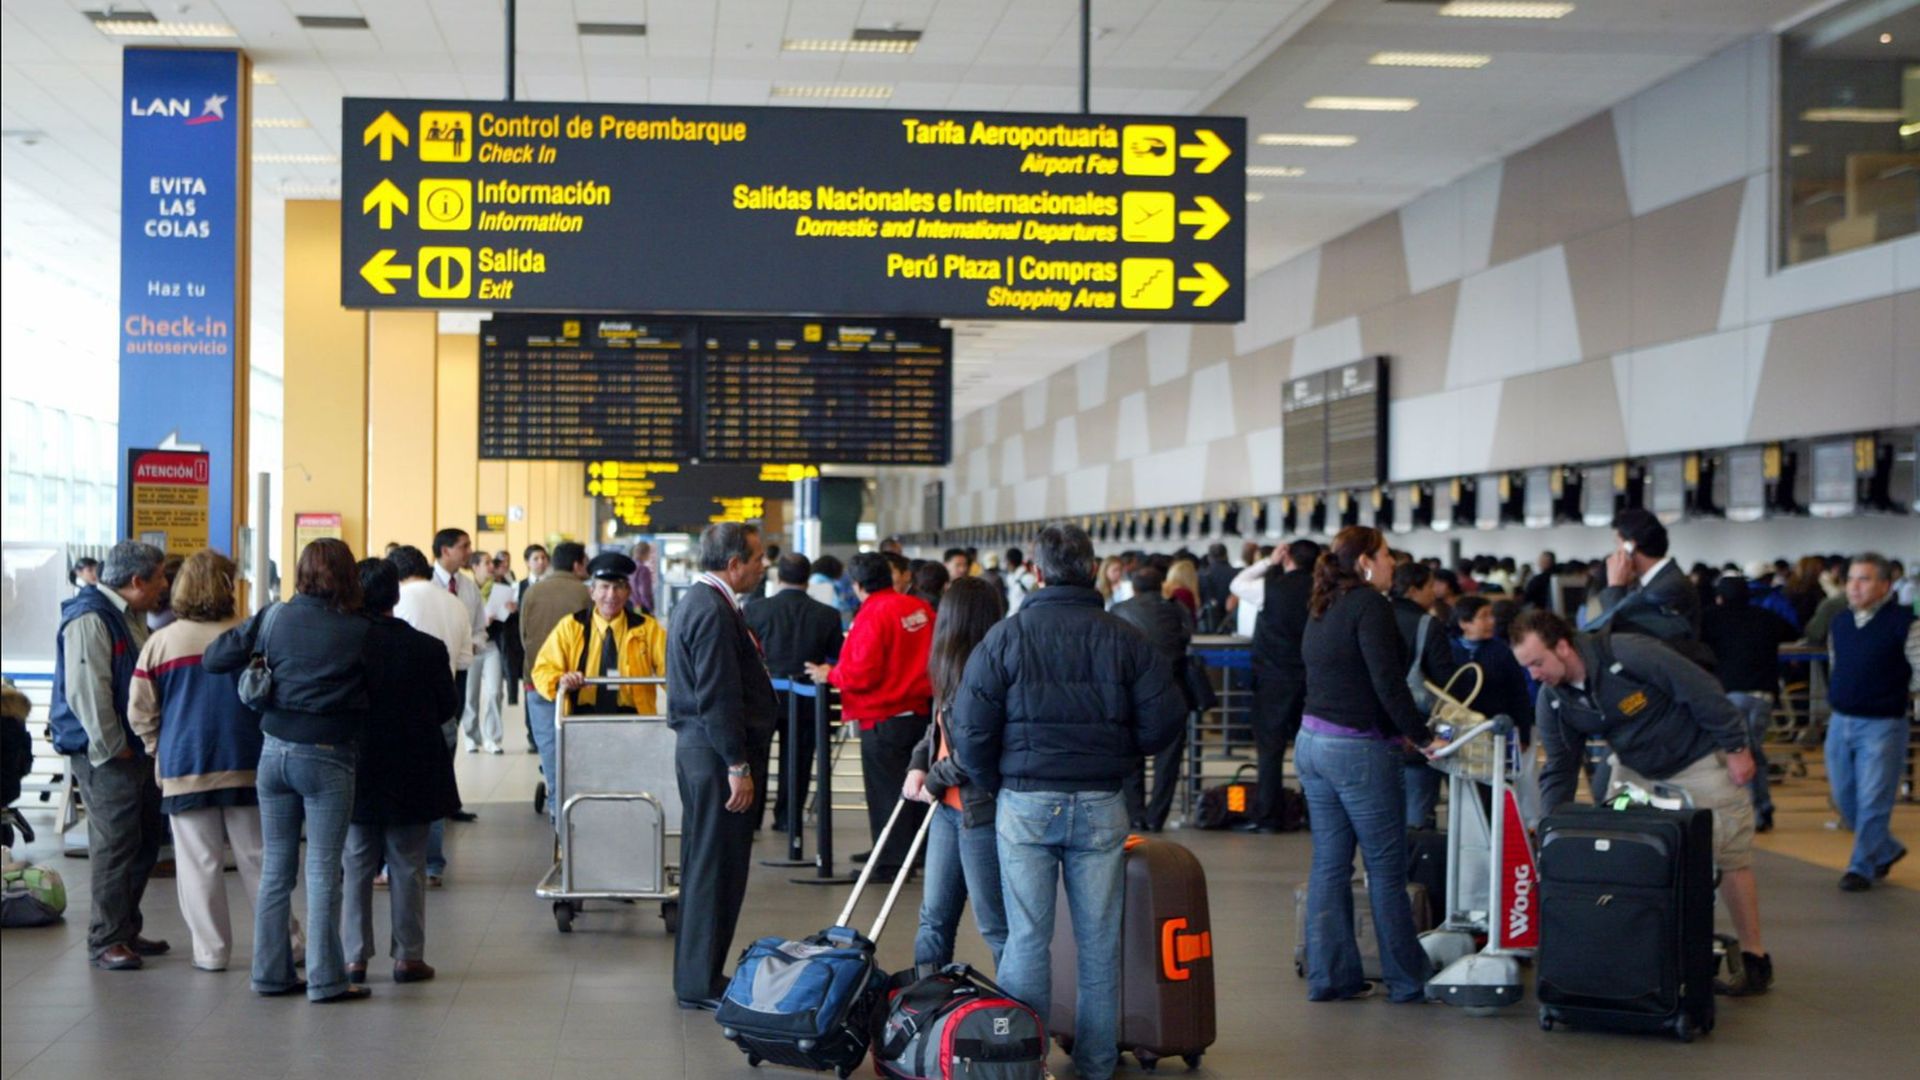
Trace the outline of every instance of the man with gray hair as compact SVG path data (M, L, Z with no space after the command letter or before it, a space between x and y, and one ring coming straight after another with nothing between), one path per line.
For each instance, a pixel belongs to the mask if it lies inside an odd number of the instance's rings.
M57 750L68 756L87 812L92 911L87 938L92 965L112 971L142 968L143 957L167 952L167 942L142 938L141 900L159 853L163 824L154 764L128 724L128 702L134 678L147 676L134 667L149 634L145 614L155 608L168 586L162 550L130 539L112 547L96 585L83 586L62 605L48 732Z
M1833 803L1856 837L1840 889L1850 892L1865 891L1887 876L1909 850L1891 834L1891 817L1907 755L1909 696L1920 689L1920 621L1911 610L1889 601L1894 579L1888 559L1873 552L1854 557L1844 587L1850 611L1831 621L1829 701L1832 709L1824 749Z
M1130 822L1121 790L1141 759L1169 747L1183 730L1188 706L1169 664L1132 625L1106 612L1095 582L1096 563L1090 538L1075 524L1052 524L1040 532L1033 559L1039 586L1012 615L992 627L968 660L952 718L954 754L963 772L996 798L996 827L1009 932L996 977L1008 994L1048 1016L1052 981L1049 958L1056 913L1055 898L1062 879L1077 953L1073 1056L1080 1077L1102 1080L1112 1075L1118 1055L1120 932L1123 904L1123 844Z
M722 975L746 891L754 826L755 786L766 778L754 776L753 761L765 761L776 719L775 698L758 643L747 626L739 596L758 587L764 575L761 540L755 526L731 521L710 524L700 536L698 557L702 572L673 609L667 644L667 723L677 733L676 776L683 808L681 854L681 923L675 940L674 987L681 1008L715 1010L726 986Z

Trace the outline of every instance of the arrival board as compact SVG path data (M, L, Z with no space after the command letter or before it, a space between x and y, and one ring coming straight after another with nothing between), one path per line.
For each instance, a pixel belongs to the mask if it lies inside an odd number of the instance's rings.
M1240 322L1244 313L1245 120L1240 118L551 103L347 98L344 103L342 303L349 307L692 312L1199 322Z

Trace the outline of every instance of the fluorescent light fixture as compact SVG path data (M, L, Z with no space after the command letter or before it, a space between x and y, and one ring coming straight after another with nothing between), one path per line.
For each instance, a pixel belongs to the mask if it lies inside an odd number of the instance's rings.
M1245 200L1249 203L1256 203L1264 200L1265 194L1261 192L1253 191L1245 192Z
M290 165L321 165L338 163L338 155L329 153L257 153L252 156L253 164Z
M1352 135L1329 135L1272 133L1258 135L1255 142L1263 146L1288 147L1336 148L1351 147L1357 143L1357 137Z
M1575 10L1575 4L1564 2L1522 2L1518 0L1452 0L1440 8L1438 14L1444 17L1466 18L1551 20L1561 18Z
M849 39L786 39L782 44L783 51L807 52L909 54L914 52L922 37L922 30L868 29L856 29Z
M1354 96L1315 96L1305 103L1305 108L1323 110L1385 112L1404 112L1414 110L1419 104L1418 99L1404 98Z
M252 121L252 126L257 129L304 129L310 127L310 123L306 119L291 117L255 117Z
M1296 178L1304 175L1306 170L1302 167L1282 166L1248 166L1245 171L1248 176L1263 178Z
M272 72L259 67L253 67L251 74L251 80L254 85L278 85L277 76Z
M313 29L369 29L368 21L361 16L296 15L297 22L304 28Z
M894 87L881 85L827 84L808 85L778 85L771 88L771 96L775 98L848 99L882 100L891 99Z
M238 36L235 30L226 24L214 22L163 22L152 18L124 17L117 16L109 18L96 18L93 26L105 35L117 37L202 38L233 38Z
M647 36L647 27L646 23L582 22L577 24L577 33L582 36L639 37Z
M1899 107L1877 108L1850 106L1810 108L1802 113L1801 120L1808 122L1886 123L1900 123L1906 119L1906 112Z
M1446 69L1478 69L1489 64L1493 57L1483 54L1412 52L1380 52L1373 55L1367 62L1373 66L1435 68Z
M1912 137L1920 134L1920 122L1914 122L1901 125L1899 129L1899 135L1903 138Z

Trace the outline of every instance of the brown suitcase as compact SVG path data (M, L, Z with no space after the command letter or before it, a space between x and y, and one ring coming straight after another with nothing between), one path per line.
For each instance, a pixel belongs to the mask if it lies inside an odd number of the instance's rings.
M1205 873L1193 852L1174 842L1129 836L1125 855L1119 1048L1130 1052L1149 1069L1162 1058L1180 1056L1193 1068L1216 1039L1213 951ZM1058 900L1052 946L1052 1002L1047 1030L1070 1052L1075 1023L1077 952L1063 889Z

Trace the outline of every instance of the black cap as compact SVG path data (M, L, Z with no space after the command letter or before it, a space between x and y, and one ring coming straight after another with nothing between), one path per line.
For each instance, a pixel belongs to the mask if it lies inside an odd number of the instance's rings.
M636 563L626 555L613 552L607 552L595 556L588 565L588 574L591 579L626 582L636 570Z

